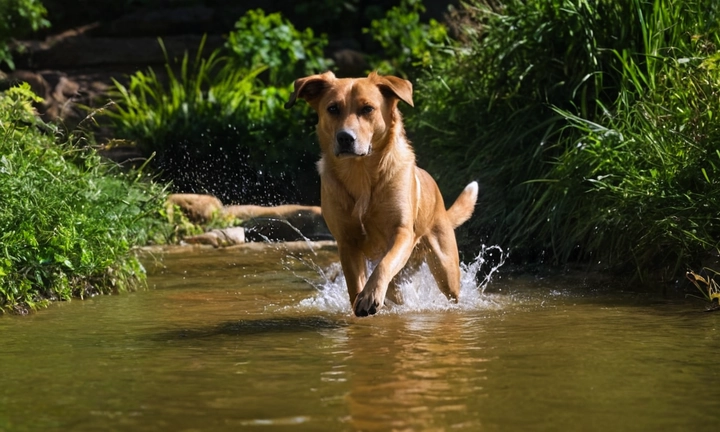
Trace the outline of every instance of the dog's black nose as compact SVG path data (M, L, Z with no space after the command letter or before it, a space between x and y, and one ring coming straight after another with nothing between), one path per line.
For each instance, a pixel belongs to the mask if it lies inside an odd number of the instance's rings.
M337 133L336 138L337 142L342 149L347 151L351 149L355 141L356 137L354 134L348 131L341 131Z

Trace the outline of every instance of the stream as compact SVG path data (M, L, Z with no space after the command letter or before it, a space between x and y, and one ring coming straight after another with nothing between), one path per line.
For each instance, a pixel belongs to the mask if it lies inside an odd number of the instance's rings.
M357 318L352 315L334 247L329 244L302 245L257 244L223 249L174 248L142 258L149 273L147 290L59 303L29 316L0 316L0 431L490 431L567 430L590 431L716 431L720 414L720 313L705 313L706 304L698 300L625 290L583 274L543 278L495 273L490 281L482 281L477 272L483 256L463 268L461 302L450 305L438 291L426 268L404 287L406 304L386 306L376 317Z

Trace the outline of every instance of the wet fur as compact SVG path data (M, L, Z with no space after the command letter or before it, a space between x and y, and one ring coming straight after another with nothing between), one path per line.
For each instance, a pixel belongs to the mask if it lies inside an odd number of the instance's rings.
M468 219L474 210L478 189L477 183L471 182L447 211L436 183L427 172L417 167L414 153L406 137L398 104L401 100L413 106L411 82L392 76L381 76L372 72L367 78L337 79L332 72L296 79L294 92L285 108L293 106L297 98L305 99L318 113L317 131L322 153L318 168L321 178L321 204L323 217L337 242L341 262L354 312L358 317L373 314L383 306L387 295L395 302L402 302L397 286L403 276L416 270L423 261L427 262L440 289L451 301L458 301L460 286L459 260L454 229ZM367 259L378 263L369 276L366 269Z

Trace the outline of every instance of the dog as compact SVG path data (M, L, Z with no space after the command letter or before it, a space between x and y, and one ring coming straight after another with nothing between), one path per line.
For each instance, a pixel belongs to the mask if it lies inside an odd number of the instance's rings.
M451 301L458 302L460 287L459 257L454 229L469 219L473 212L478 193L478 184L471 181L447 211L437 184L427 172L417 166L414 152L406 136L398 103L402 101L413 107L412 85L409 81L393 76L382 76L373 71L365 78L336 78L332 71L297 79L294 83L294 90L284 108L290 109L298 99L305 99L318 114L317 133L321 149L321 158L317 164L321 179L321 204L322 214L330 231L335 238L352 308L356 316L374 315L384 305L386 297L397 304L403 302L397 285L426 261L442 293ZM368 278L367 260L378 263Z

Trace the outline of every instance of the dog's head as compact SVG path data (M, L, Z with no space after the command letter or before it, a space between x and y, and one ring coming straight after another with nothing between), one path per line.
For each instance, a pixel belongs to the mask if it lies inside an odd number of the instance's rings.
M386 145L393 128L400 119L400 114L397 108L398 101L402 100L412 106L412 85L409 81L392 76L381 76L374 72L365 78L349 79L339 79L331 72L297 79L294 84L294 90L289 101L285 104L285 108L292 108L298 98L305 99L319 115L318 132L323 153L339 158L367 156Z

